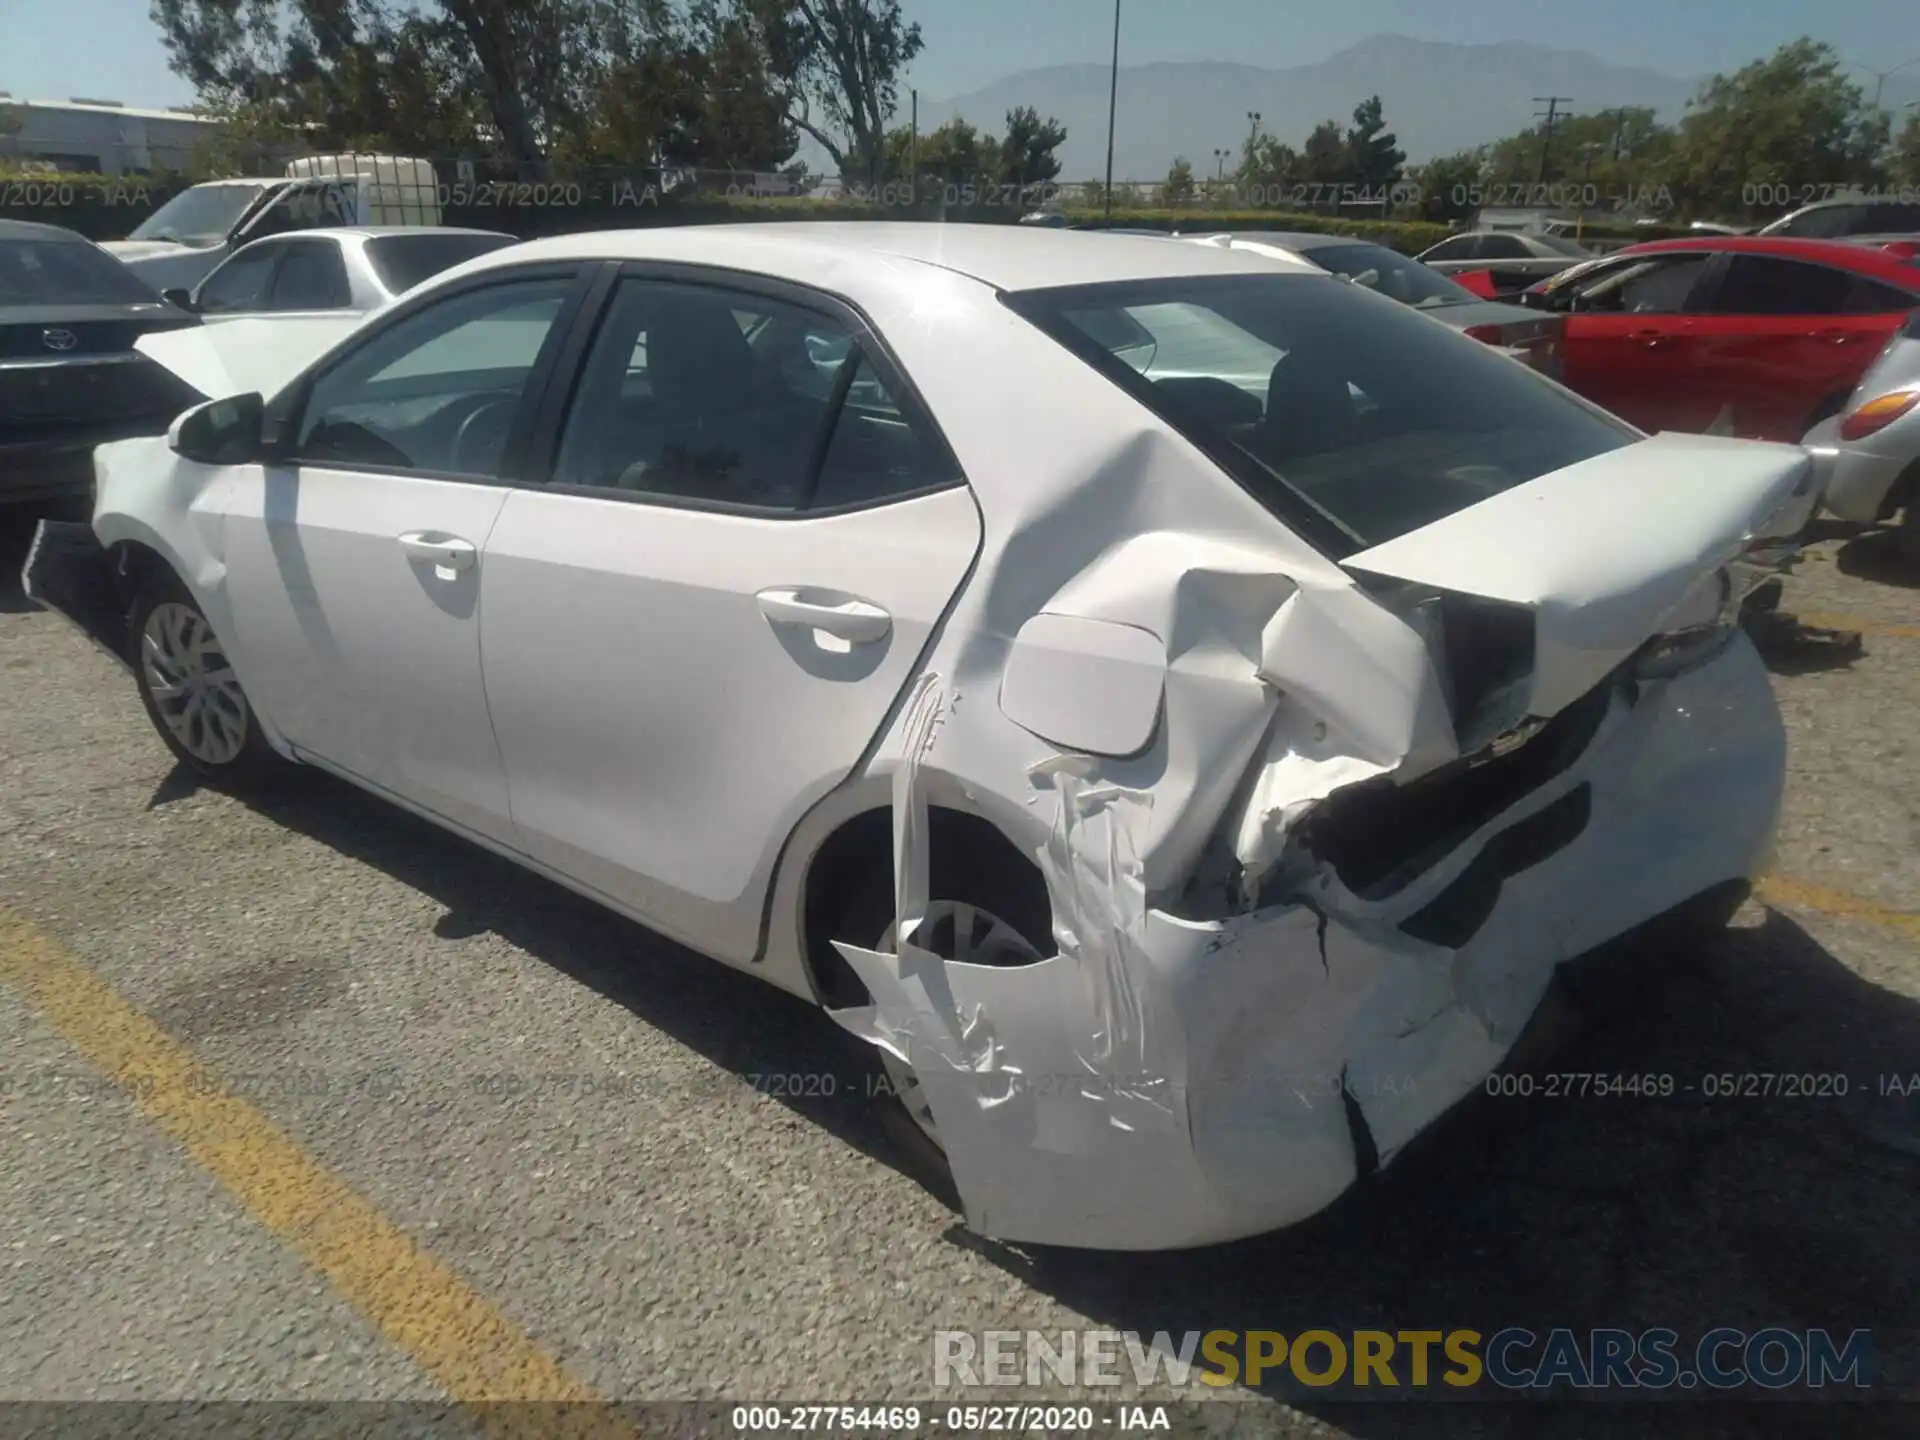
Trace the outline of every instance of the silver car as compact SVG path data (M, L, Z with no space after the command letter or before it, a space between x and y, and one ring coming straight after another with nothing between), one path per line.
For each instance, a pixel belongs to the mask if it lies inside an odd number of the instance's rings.
M1920 564L1920 310L1915 311L1854 390L1840 413L1814 427L1802 440L1822 464L1825 509L1841 519L1868 525L1886 522L1901 513L1897 544L1905 557Z
M474 229L412 226L364 226L308 230L261 239L243 246L208 274L192 291L167 290L166 298L212 322L246 316L369 313L434 275L487 252L520 243L513 235Z

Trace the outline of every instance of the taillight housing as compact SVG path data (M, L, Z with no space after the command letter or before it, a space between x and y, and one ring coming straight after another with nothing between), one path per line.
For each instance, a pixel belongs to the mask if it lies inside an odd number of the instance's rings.
M1883 394L1862 404L1845 415L1839 427L1839 437L1844 442L1856 441L1871 436L1914 409L1920 402L1920 387Z
M1497 324L1482 324L1467 327L1464 332L1466 336L1485 343L1496 345L1504 345L1505 326Z

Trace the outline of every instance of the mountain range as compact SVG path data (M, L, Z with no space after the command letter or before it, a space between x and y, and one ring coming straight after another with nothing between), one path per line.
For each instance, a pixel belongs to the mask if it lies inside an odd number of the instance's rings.
M1231 62L1159 62L1119 67L1114 144L1115 179L1159 180L1179 154L1190 160L1197 176L1216 172L1215 150L1239 151L1250 130L1249 112L1259 112L1263 129L1298 147L1317 123L1331 117L1346 126L1356 105L1375 92L1382 97L1386 119L1412 164L1506 137L1530 127L1539 97L1562 96L1561 109L1581 113L1631 106L1650 106L1669 124L1679 117L1703 80L1613 64L1583 52L1518 43L1462 45L1381 34L1314 63L1272 68ZM923 134L957 115L997 135L1009 108L1028 105L1066 125L1068 136L1060 151L1063 182L1096 178L1104 174L1110 69L1104 62L1046 67L1009 75L971 93L938 102L921 98L918 121ZM1920 82L1897 76L1888 82L1883 103L1893 110L1920 96Z

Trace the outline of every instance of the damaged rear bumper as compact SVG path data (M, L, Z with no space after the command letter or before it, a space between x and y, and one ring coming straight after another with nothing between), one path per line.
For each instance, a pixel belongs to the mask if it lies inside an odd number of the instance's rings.
M131 669L126 650L126 616L110 557L87 523L40 521L22 570L22 588L27 597L73 624L96 646L120 664Z
M1069 862L1090 872L1068 891L1103 898L1066 915L1082 953L1011 970L955 964L906 944L899 958L840 946L874 998L871 1008L838 1016L853 1031L902 1055L920 1076L972 1228L1003 1240L1118 1250L1174 1249L1230 1240L1292 1224L1317 1212L1470 1094L1506 1060L1562 966L1701 896L1756 876L1768 860L1782 795L1786 741L1763 666L1744 637L1698 668L1667 680L1616 688L1591 739L1572 762L1391 893L1355 894L1328 865L1273 905L1220 922L1187 920L1143 905L1130 913L1096 882L1124 868L1124 817L1085 810Z

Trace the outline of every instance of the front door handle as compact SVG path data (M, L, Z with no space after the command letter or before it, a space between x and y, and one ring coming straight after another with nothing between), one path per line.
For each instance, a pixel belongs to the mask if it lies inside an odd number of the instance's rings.
M1677 337L1658 330L1644 330L1631 333L1631 338L1640 341L1645 348L1666 348L1673 345Z
M471 542L439 532L411 532L398 537L399 544L409 560L432 564L439 572L457 572L467 570L475 564L478 550Z
M1835 329L1819 332L1816 338L1826 340L1836 345L1844 345L1856 343L1864 337L1856 332Z
M891 616L884 609L857 598L791 587L763 590L756 597L761 612L774 623L800 625L825 632L850 643L868 643L884 639L891 631Z

